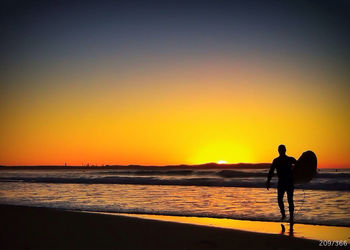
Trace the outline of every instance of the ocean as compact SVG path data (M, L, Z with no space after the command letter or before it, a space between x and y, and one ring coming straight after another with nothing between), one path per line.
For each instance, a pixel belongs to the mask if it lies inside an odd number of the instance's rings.
M278 221L280 217L275 188L277 180L275 175L272 187L268 192L264 187L268 169L209 170L187 169L149 170L80 168L76 169L71 169L55 169L49 170L27 169L13 170L8 168L0 170L0 204L7 204L55 208L84 211L141 214L173 215L267 221ZM324 225L350 226L350 169L321 169L311 183L304 185L297 185L294 193L295 209L295 219L297 223ZM288 211L288 205L285 197L286 210Z

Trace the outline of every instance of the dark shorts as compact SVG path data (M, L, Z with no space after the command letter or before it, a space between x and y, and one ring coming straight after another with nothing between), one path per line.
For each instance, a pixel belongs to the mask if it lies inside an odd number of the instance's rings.
M292 180L289 180L285 181L279 181L277 187L279 189L281 189L285 191L292 189L294 189L294 185Z

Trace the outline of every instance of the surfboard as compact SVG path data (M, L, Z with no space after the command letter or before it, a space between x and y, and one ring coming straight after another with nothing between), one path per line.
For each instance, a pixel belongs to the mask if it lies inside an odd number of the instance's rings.
M314 152L310 151L307 151L303 153L302 154L297 161L294 168L293 169L293 178L294 184L305 184L311 181L311 180L315 175L317 171L317 158Z

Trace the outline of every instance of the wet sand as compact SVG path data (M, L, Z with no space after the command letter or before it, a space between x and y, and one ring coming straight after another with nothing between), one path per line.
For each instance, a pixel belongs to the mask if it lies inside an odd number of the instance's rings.
M0 249L7 249L314 249L319 248L319 241L296 238L283 235L265 234L213 227L153 220L124 216L75 212L44 208L35 208L15 206L0 205Z
M146 214L118 214L116 215L130 216L140 218L174 222L216 227L262 233L277 234L282 234L294 237L310 239L316 240L347 241L349 242L350 238L350 227L322 225L318 225L295 223L292 230L290 230L290 225L286 222L282 222L285 227L285 232L282 233L281 222L242 220L222 218L197 217L185 216L154 215ZM107 214L116 214L114 213L104 213Z

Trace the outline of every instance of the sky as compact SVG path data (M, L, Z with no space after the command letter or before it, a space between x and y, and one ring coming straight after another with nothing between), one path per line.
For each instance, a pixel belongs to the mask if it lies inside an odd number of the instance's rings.
M306 150L313 150L318 158L319 167L350 167L350 83L349 59L350 55L350 4L346 1L119 1L19 1L10 0L1 2L0 87L0 165L24 165L139 164L146 165L197 164L209 162L246 163L271 162L277 155L278 144L286 144L287 154L297 158Z

